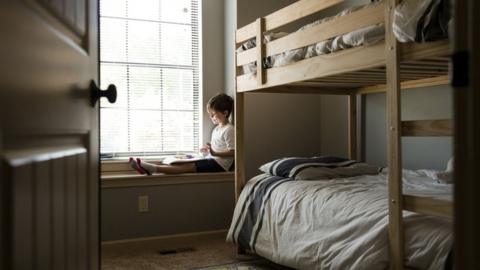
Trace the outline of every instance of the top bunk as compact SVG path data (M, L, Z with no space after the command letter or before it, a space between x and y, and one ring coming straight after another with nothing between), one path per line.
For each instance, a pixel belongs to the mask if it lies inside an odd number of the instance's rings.
M343 11L337 15L313 22L292 33L277 33L272 31L281 27L343 2L343 0L300 0L241 28L236 31L236 92L320 92L330 94L370 93L384 91L386 82L387 49L385 39L385 28L388 11L383 0L366 5L354 7ZM435 85L448 84L448 74L450 54L449 40L428 35L420 41L417 36L405 36L413 25L406 23L405 29L395 24L394 31L400 33L397 49L399 62L399 76L402 88L410 88ZM444 0L421 1L430 3L430 7L415 7L406 3L402 8L408 12L395 11L406 21L405 17L416 10L427 12L432 5L437 5L435 12L441 12ZM446 14L420 14L416 12L424 22L429 15L436 19ZM411 3L420 1L408 1ZM263 65L255 65L259 62Z

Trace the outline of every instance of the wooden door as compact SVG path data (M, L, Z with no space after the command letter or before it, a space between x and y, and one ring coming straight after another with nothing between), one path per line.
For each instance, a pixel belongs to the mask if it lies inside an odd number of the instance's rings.
M455 244L454 257L455 269L480 269L480 179L479 175L480 155L480 54L479 50L480 42L480 0L458 0L454 2L455 33L453 43L454 47L453 64L453 76L455 115L455 140L454 149L455 157L454 161L455 197Z
M1 234L0 269L98 269L98 161L99 138L98 125L99 108L90 104L89 81L98 79L98 44L97 37L98 5L96 0L16 0L0 1L0 178L0 230Z

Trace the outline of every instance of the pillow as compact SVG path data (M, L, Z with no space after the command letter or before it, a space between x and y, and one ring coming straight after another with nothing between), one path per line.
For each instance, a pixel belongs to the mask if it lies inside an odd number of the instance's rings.
M375 166L364 163L355 163L350 165L342 167L330 168L331 167L314 166L308 167L298 172L295 176L295 180L323 180L352 177L363 175L375 175L382 171L380 167Z
M278 159L270 162L263 165L259 168L262 172L267 173L271 175L277 176L294 178L296 175L306 168L313 167L321 167L330 168L345 167L359 162L343 158L328 156L321 156L319 157L313 157L309 158L303 157L290 157Z
M446 170L444 171L449 172L453 172L454 161L454 157L452 156L447 163Z

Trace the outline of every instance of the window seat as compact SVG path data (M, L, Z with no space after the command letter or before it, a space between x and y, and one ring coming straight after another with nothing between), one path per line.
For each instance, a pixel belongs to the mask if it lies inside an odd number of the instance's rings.
M234 185L234 172L206 173L197 173L175 174L155 174L150 176L140 175L135 172L121 174L117 173L113 174L106 174L102 173L101 178L101 188L115 188L126 187L147 186L170 185L190 184L213 183L231 182Z

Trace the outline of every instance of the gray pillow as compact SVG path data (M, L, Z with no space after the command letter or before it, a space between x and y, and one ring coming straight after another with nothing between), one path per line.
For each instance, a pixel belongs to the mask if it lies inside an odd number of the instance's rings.
M295 176L295 180L326 180L331 179L351 177L363 175L375 175L379 173L382 168L364 163L355 163L348 166L331 168L327 167L317 167L313 166L304 169Z

